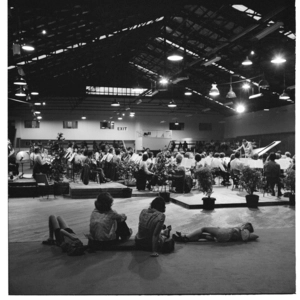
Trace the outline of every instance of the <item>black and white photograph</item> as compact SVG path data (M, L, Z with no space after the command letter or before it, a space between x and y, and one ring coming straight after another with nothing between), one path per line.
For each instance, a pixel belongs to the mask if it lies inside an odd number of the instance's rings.
M4 196L2 200L3 296L173 296L296 296L296 291L296 143L296 0L290 0L127 0L8 0L2 2L2 36L8 43L1 54L3 65L2 91L7 91L7 100L2 110L2 142L8 144L8 164L3 170L1 179Z

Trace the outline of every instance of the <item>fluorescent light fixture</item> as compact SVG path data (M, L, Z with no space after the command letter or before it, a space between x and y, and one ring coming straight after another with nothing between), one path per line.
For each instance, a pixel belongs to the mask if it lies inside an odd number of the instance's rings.
M224 103L225 106L228 105L226 106L231 105L234 103L232 102L228 102Z
M31 95L39 95L39 92L35 91L31 92Z
M130 117L135 117L135 115L134 114L130 114Z
M209 108L205 108L207 109L203 109L202 112L206 112L212 110Z
M218 96L220 94L218 88L217 89L217 84L212 84L212 87L209 93L209 95L214 96Z
M27 44L23 44L25 45L22 45L22 49L26 51L33 51L36 49L31 45Z
M173 80L172 79L172 83L176 84L182 81L187 80L190 78L187 76L184 77L179 77Z
M174 100L173 100L169 102L168 107L172 108L177 107L176 102L175 104Z
M35 111L35 114L40 114L40 112L39 111Z
M37 119L42 119L42 117L40 116L38 116Z
M161 121L159 122L161 123L165 123L165 121L163 120Z
M179 61L183 60L183 56L179 53L178 52L174 52L170 54L167 58L168 60L173 61Z
M271 60L271 63L280 64L286 62L286 59L280 56L276 56L275 58Z
M43 104L39 102L35 102L37 103L34 103L34 105L41 105Z
M135 102L138 106L141 102L142 104L142 99L140 98L135 101Z
M131 109L129 108L131 107L126 107L125 109L126 111Z
M240 104L241 105L239 105L236 107L236 111L239 113L243 113L245 110L245 106Z
M175 122L175 125L179 125L179 123L177 122Z
M261 97L264 95L261 93L257 93L259 94L254 94L250 96L249 95L249 99L252 99Z
M118 117L118 120L122 120L122 117Z
M269 109L264 109L264 111L269 111Z
M256 34L254 38L258 39L259 40L270 34L275 31L279 28L284 25L283 22L276 22L275 24L266 28L257 34Z
M81 119L86 119L86 117L84 116L82 116Z
M163 78L160 79L159 83L164 84L168 84L169 80L168 79L163 77Z
M187 97L188 96L192 95L192 92L187 91L184 93Z
M246 60L245 59L242 63L242 65L252 65L252 61L250 60L249 59L247 55Z
M213 58L206 61L201 64L204 66L208 66L222 59L220 58L222 57L217 56Z

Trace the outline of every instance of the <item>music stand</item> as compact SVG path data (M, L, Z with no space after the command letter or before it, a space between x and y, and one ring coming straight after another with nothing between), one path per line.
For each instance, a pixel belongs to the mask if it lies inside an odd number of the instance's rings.
M23 163L26 162L30 161L30 156L28 152L24 151L21 151L17 153L16 158L16 162L17 162L21 163L22 167L22 175L24 174L23 169Z

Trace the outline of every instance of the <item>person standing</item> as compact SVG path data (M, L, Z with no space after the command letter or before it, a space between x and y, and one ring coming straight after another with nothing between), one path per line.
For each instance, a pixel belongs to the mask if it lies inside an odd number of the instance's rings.
M277 184L278 190L278 197L282 196L281 189L280 175L281 175L280 169L280 165L279 164L275 162L276 156L276 155L273 151L271 154L270 152L269 160L265 163L264 168L264 175L266 176L267 184L265 188L270 187L272 192L272 196L275 196L275 192L274 188L275 184Z

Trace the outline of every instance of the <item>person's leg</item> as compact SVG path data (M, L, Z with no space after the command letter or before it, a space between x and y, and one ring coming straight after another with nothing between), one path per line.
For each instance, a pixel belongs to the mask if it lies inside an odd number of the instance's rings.
M121 222L117 222L117 227L116 232L117 240L118 240L120 236L121 240L125 240L129 238L132 234L132 229L130 229L125 221Z
M60 228L60 226L55 216L54 215L50 215L52 216L49 216L49 238L50 240L54 240L54 234L56 230Z
M202 228L197 230L191 233L186 235L186 236L188 239L188 241L197 241L201 238L206 238L206 237L205 233L211 235L213 237L215 237L217 235L219 228L217 227L204 227Z
M282 196L281 187L282 187L280 178L278 178L277 181L278 193L278 197Z

